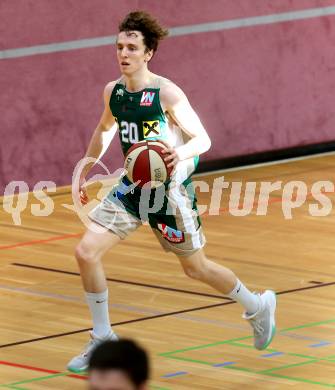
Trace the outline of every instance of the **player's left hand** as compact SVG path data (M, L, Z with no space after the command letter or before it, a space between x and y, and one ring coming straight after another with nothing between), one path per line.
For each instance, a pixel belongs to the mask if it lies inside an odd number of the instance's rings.
M169 146L166 142L162 141L159 142L161 142L165 145L165 149L163 149L162 153L167 155L164 159L165 162L167 162L167 168L172 167L172 173L173 173L175 169L177 164L179 161L179 157L175 149Z

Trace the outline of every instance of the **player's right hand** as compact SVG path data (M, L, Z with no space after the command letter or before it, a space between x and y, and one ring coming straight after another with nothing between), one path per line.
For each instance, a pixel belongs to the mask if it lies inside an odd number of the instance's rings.
M85 184L85 179L81 179L80 182L79 189L80 201L82 205L86 205L87 204L89 200L86 189L84 186Z

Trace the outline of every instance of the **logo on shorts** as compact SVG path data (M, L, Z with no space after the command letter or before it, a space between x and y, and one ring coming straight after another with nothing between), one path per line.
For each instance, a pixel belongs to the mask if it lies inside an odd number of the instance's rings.
M155 92L144 91L141 98L140 105L141 106L152 106L153 101L155 96Z
M168 226L165 224L158 224L157 226L158 228L161 232L163 237L167 240L174 243L181 243L185 241L185 237L183 232L172 228Z
M160 122L159 120L154 120L156 121L143 121L143 134L144 138L155 137L156 137L161 135Z

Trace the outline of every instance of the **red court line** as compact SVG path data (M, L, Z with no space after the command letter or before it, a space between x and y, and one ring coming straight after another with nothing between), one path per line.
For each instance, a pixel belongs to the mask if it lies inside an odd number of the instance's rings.
M11 245L4 246L0 246L0 250L11 249L18 247L24 246L28 246L37 244L55 241L62 240L64 239L78 237L82 235L82 233L77 233L73 234L70 234L59 236L52 237L47 239L40 240L36 240L25 242L20 243Z
M76 234L71 234L53 237L47 239L41 240L35 240L16 244L5 246L0 246L0 250L11 249L18 247L24 246L28 246L37 244L44 243L61 240L69 238L80 237L84 233L74 233ZM278 198L275 198L269 199L267 203L270 204L284 201L282 197ZM229 207L219 208L219 215L222 213L227 212L229 211ZM201 215L202 216L208 216L210 215L207 210L206 212ZM313 194L309 192L306 196L306 200ZM334 192L327 192L323 191L320 193L327 194L331 194ZM258 202L254 202L252 207L258 206ZM238 208L242 208L244 204L240 204Z
M36 371L51 374L61 374L61 372L60 371L45 369L43 368L30 366L21 364L4 361L0 361L0 364L13 367L26 369L32 371ZM69 377L86 380L87 378L87 376L72 374L67 375L67 377Z

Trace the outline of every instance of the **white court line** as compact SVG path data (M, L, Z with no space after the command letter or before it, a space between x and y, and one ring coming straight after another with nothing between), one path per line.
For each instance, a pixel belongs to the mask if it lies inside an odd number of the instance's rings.
M184 26L169 28L170 36L180 36L192 34L218 31L255 26L272 24L313 18L327 16L335 14L335 6L324 7L267 15L236 19ZM12 49L8 49L0 51L0 59L5 59L22 57L50 53L67 51L72 50L110 45L114 44L116 40L116 34L110 36L106 36L62 42Z
M270 161L271 162L258 163L230 168L222 169L195 174L191 177L199 177L217 174L219 173L230 172L245 170L268 166L285 164L297 161L299 161L327 156L335 156L335 150L330 152L318 153L317 154L309 155L298 157L294 157L286 159Z

